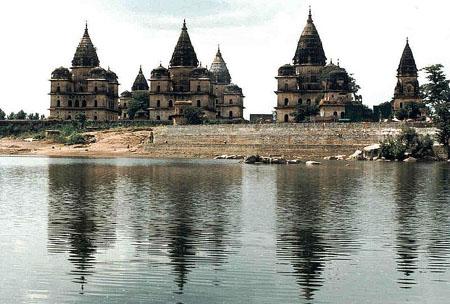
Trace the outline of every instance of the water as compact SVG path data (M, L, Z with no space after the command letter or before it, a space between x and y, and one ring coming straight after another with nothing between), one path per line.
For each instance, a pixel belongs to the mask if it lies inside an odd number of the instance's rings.
M177 161L126 159L72 159L7 157L0 160L0 303L444 303L448 303L450 295L450 166L446 164L350 163L331 162L319 167L291 166L248 166L232 162L208 161Z

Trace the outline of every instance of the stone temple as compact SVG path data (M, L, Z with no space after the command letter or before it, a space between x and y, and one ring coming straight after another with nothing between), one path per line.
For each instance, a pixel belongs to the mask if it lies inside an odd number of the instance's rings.
M72 63L71 69L61 67L54 70L51 75L51 90L50 115L49 119L64 120L74 120L78 114L84 114L88 120L97 121L113 121L118 119L118 89L119 85L117 75L109 69L101 68L97 52L90 38L87 25L83 36L76 50Z
M398 79L394 94L394 99L392 102L392 106L395 111L405 108L409 105L414 103L418 105L422 105L422 100L420 96L420 88L418 78L418 71L413 53L411 49L409 43L408 38L397 71L397 79Z
M361 104L360 100L354 102L354 96L349 75L344 68L331 62L327 65L327 59L323 47L322 42L312 18L311 9L310 9L307 23L299 40L294 58L293 63L284 65L279 68L277 77L278 87L276 92L277 98L276 114L277 122L294 122L295 118L293 114L300 107L318 107L321 119L333 120L346 118L346 109L347 105Z
M181 33L175 48L168 69L160 65L151 72L149 100L149 119L156 121L170 121L183 115L183 110L187 107L196 107L202 110L206 118L214 120L243 120L244 98L242 90L238 85L232 83L229 71L219 48L215 57L209 69L200 64L188 33L186 24L184 21Z

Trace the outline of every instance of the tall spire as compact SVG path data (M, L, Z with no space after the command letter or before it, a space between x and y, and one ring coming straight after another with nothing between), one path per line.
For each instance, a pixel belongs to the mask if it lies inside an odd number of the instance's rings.
M409 40L407 37L406 44L400 62L399 66L397 71L399 76L417 76L418 69L417 68L415 61L414 56L409 44Z
M297 48L296 53L293 60L295 65L312 65L325 66L327 60L320 37L312 19L312 13L310 7L307 23L303 31L299 40Z
M210 72L211 72L213 76L213 80L217 83L224 84L230 84L231 82L231 76L227 67L226 63L223 58L222 55L219 44L218 49L216 55L210 67Z
M179 66L198 67L198 60L195 51L193 47L188 33L186 23L184 19L182 30L170 62L170 66L174 67L175 66Z
M149 87L146 79L144 75L142 70L142 66L141 65L137 76L132 87L132 91L148 91L149 89Z
M83 36L76 50L74 57L72 61L72 67L96 67L100 65L100 63L97 54L96 49L93 44L89 35L87 21L86 24Z

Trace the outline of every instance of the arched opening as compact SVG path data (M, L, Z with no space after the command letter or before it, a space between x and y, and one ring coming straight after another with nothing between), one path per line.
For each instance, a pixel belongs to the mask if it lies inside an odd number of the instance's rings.
M284 100L284 105L287 106L289 105L289 100L290 99L286 98Z
M403 104L404 103L400 102L400 108L403 108Z
M230 105L234 104L233 103L233 99L230 99L229 102Z
M333 116L337 117L338 115L339 114L335 111L333 114Z
M340 116L341 118L345 118L345 112L341 112Z
M98 119L98 117L96 116L94 116L94 121L97 121Z
M68 103L68 107L73 107L73 105L72 100L69 100Z
M98 104L97 100L94 100L94 107L98 107ZM125 106L126 108L126 103Z
M156 116L156 120L159 121L161 120L161 118L158 114L158 116Z
M58 94L61 90L60 89L60 88L59 84L57 87L57 90L56 90Z
M79 102L77 99L75 102L75 107L79 107Z
M83 87L81 85L79 88L80 93L81 92L83 92Z
M288 83L285 83L285 91L289 91L288 90L289 86L288 88Z
M160 85L158 85L156 91L159 92L161 91L161 89Z
M179 91L181 92L185 91L184 90L183 86L179 86Z
M72 119L70 114L69 116L68 114L67 119L67 120L71 120Z
M233 112L231 111L229 111L229 118L233 118Z
M197 103L197 107L201 107L201 102L202 101L198 100L195 102Z
M289 122L289 116L290 115L286 114L284 116L284 121L285 123Z
M199 84L197 87L197 92L200 92L201 91L201 87Z
M96 94L98 92L98 88L99 87L95 86L94 91Z
M157 100L156 108L157 107L158 109L161 105L161 104L160 100Z
M298 104L301 105L303 104L303 101L301 97L299 100L298 98Z
M173 101L171 100L169 100L169 104L168 102L169 108L173 107Z
M86 107L86 100L83 100L82 103L82 107Z
M61 104L60 100L57 100L57 107L60 107L61 105Z
M311 104L311 99L307 99L307 105L310 106Z

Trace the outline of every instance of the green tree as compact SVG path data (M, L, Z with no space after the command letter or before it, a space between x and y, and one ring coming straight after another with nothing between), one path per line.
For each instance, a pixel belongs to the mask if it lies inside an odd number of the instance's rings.
M298 105L295 112L291 113L290 115L294 117L295 122L299 123L308 120L309 117L318 115L319 111L319 107L315 105Z
M387 101L387 102L382 103L377 106L374 107L374 113L375 117L377 120L381 118L382 119L387 119L392 118L393 111L392 110L392 106L391 102Z
M188 124L197 125L202 124L203 122L203 112L200 108L194 107L188 107L184 109L184 116L186 119Z
M12 120L16 119L16 114L13 112L12 112L7 116L7 120Z
M432 113L434 123L438 130L437 139L444 147L447 152L447 156L450 160L450 150L449 146L450 142L450 82L446 77L446 75L443 70L444 66L440 64L435 64L422 69L425 71L427 82L421 86L421 94L425 102L431 109L431 115Z
M27 113L22 110L21 110L15 115L15 119L19 120L23 120L27 118Z
M142 110L146 112L149 106L149 93L140 91L138 92L133 92L133 96L131 101L129 102L128 107L128 116L132 121L138 111Z
M77 127L83 129L85 127L87 119L86 115L83 113L77 113L75 117L75 123L79 126Z
M5 120L6 118L6 114L1 108L0 110L0 120Z

